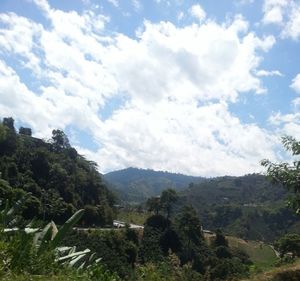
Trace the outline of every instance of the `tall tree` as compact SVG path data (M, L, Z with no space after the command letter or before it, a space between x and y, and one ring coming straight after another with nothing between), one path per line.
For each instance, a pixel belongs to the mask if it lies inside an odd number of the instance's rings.
M158 215L161 208L160 197L152 197L148 199L146 203L148 209L151 213L152 211L157 215Z
M276 183L282 184L285 188L295 193L294 198L289 202L291 206L295 209L297 213L300 213L300 163L299 159L300 151L300 141L298 141L294 138L290 136L286 136L282 138L282 142L284 146L287 151L291 152L295 159L292 163L285 162L281 163L274 163L265 159L260 163L267 168L267 174L275 184Z
M178 196L175 190L173 189L167 189L162 192L160 201L161 203L162 208L164 209L167 215L168 220L171 214L172 209L174 205L178 199Z
M57 129L52 131L52 144L54 151L59 152L63 150L71 147L67 136L66 135L62 130Z
M30 136L32 135L32 131L31 128L20 127L19 130L19 134Z
M3 122L2 122L4 126L8 127L10 130L15 131L14 124L14 119L11 117L5 117L7 118L3 118Z

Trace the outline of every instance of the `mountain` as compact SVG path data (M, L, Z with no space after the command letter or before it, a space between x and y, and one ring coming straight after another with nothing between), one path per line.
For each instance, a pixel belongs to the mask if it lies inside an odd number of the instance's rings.
M273 185L265 176L257 174L252 174L239 177L220 177L207 180L197 184L192 184L186 189L180 192L180 198L177 207L178 211L183 205L191 205L196 209L205 229L214 230L221 228L228 234L240 237L246 239L266 241L272 241L286 232L299 232L300 219L293 210L287 207L286 204L289 194L283 187L277 185Z
M191 183L198 183L204 180L204 178L200 177L189 176L181 174L160 171L156 171L148 169L131 168L121 170L108 173L104 175L104 179L111 185L114 190L116 190L120 198L124 201L132 203L137 203L145 201L148 197L156 196L160 194L163 189L172 188L178 191L182 190L187 187Z

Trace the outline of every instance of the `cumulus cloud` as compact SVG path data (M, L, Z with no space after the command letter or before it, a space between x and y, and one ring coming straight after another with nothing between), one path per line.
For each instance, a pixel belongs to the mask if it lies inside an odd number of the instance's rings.
M287 38L291 38L295 40L299 39L300 35L300 4L299 2L297 3L292 3L291 10L290 12L289 10L289 18L285 25L285 26L282 32L282 36Z
M263 24L275 24L281 26L281 38L291 38L296 41L300 35L300 5L299 1L291 0L264 0L263 11L264 14L263 19Z
M286 114L283 114L279 112L278 113L274 113L269 119L270 124L276 126L276 130L280 132L281 135L289 135L295 137L296 139L300 139L300 115L299 110L298 112ZM294 105L297 106L297 104Z
M263 54L274 46L275 40L273 36L259 37L248 30L248 24L240 15L226 23L218 24L212 20L179 28L170 22L151 23L146 21L143 29L136 38L119 33L112 34L106 30L107 17L88 10L80 14L74 11L65 12L51 8L46 0L34 0L51 25L44 25L11 13L1 14L0 19L4 24L0 31L0 49L7 52L1 53L0 76L0 114L21 119L33 127L38 136L49 136L51 129L57 127L64 129L70 126L89 132L99 147L95 152L79 146L80 151L98 162L102 171L133 166L208 176L227 174L241 174L260 170L259 160L266 157L276 159L273 149L276 144L275 136L254 124L244 124L229 111L229 104L237 101L241 95L264 93L264 87L257 74ZM36 87L32 89L21 79L17 68L9 64L7 54L20 56L20 64L24 63L27 69L31 70L37 81ZM108 102L122 94L124 101L105 119L101 117L106 111ZM23 47L15 47L20 42Z
M300 93L300 73L298 74L297 75L292 81L292 84L290 86L292 89L299 93Z
M206 14L202 7L198 4L196 4L191 7L189 11L191 15L192 16L196 18L200 21L202 21L206 18Z

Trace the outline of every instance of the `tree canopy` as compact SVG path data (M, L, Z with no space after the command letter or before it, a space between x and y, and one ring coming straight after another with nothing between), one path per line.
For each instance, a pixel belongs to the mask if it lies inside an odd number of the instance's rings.
M282 137L282 142L286 150L291 153L294 158L294 161L290 162L273 163L266 159L261 162L263 166L267 167L267 174L271 179L275 183L281 184L290 191L294 192L294 196L289 202L291 206L295 209L297 213L300 213L300 161L299 157L300 153L300 141L297 141L294 137L288 136Z
M0 180L1 178L0 187L1 199L13 200L24 195L24 193L31 193L22 215L27 219L31 219L34 217L45 220L53 220L59 223L65 221L75 210L86 207L87 211L83 220L84 225L104 225L111 224L114 216L113 206L115 199L114 195L108 190L94 163L86 160L84 157L78 154L75 148L71 147L68 138L64 132L60 130L53 130L51 140L47 142L37 138L31 137L31 129L22 127L17 134L14 125L14 120L11 118L4 118L0 125ZM1 188L7 185L11 187L7 189Z

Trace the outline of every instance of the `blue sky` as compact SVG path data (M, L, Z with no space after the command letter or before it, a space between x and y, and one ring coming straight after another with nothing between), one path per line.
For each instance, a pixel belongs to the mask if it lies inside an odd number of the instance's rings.
M259 163L264 157L278 162L285 158L280 146L280 136L291 135L300 138L300 1L286 0L187 1L179 0L73 0L0 0L0 117L11 116L16 120L16 125L31 126L35 136L50 139L53 128L60 128L67 133L71 142L81 154L98 163L100 172L106 172L130 166L205 176L234 175L263 171Z

